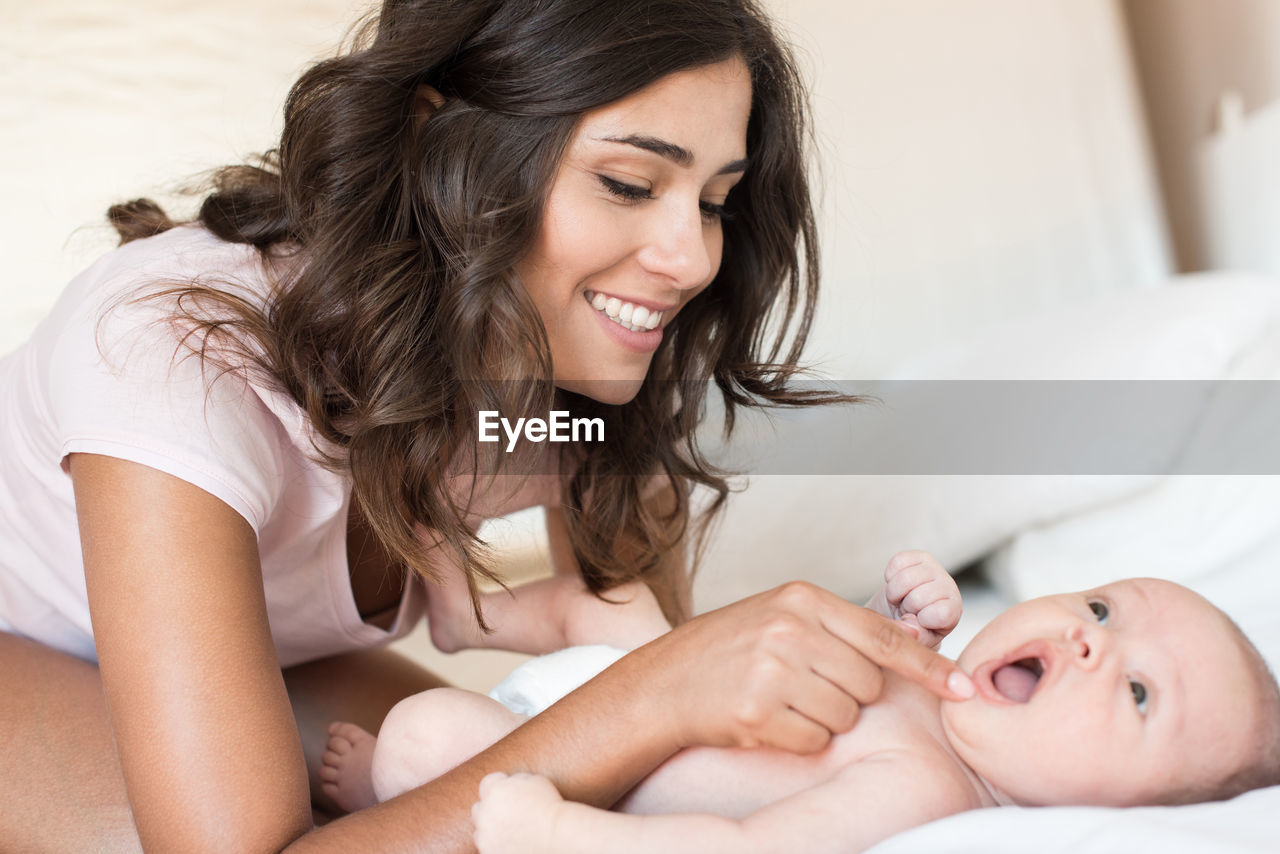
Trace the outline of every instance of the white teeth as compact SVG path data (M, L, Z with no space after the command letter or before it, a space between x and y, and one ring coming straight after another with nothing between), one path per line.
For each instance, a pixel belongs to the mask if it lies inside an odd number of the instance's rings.
M601 312L630 331L643 332L657 328L662 320L663 312L657 311L596 292L586 291L584 295L594 309Z

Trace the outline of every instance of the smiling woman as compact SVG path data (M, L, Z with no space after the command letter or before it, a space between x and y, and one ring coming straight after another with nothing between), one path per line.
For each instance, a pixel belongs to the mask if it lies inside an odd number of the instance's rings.
M598 13L575 1L543 5L470 3L448 11L388 2L366 49L319 65L302 77L289 98L281 147L259 166L224 169L201 210L201 223L224 241L251 244L289 267L292 280L265 304L228 300L218 287L177 287L160 294L213 342L205 358L232 351L224 366L247 365L301 404L321 438L342 450L329 462L351 468L354 497L390 554L418 567L432 564L413 526L425 525L458 556L469 578L487 576L473 532L442 485L469 465L510 474L514 461L458 449L458 439L477 435L476 414L486 409L521 418L559 408L572 395L576 414L605 421L607 442L573 448L553 466L563 474L568 536L584 580L594 592L652 574L692 523L689 489L707 486L715 497L700 529L720 510L727 483L700 455L693 437L711 384L719 387L730 425L736 405L834 403L848 398L789 386L811 323L819 269L803 147L808 127L799 79L764 18L748 3L676 0L641 4L584 39L559 40ZM141 204L113 209L125 240L167 227L153 208ZM662 520L639 508L655 476L667 482L673 503ZM682 613L679 595L662 583L658 594L671 617ZM466 32L463 50L443 47Z
M12 430L0 478L0 721L12 744L0 788L0 835L17 850L468 850L468 812L480 775L495 768L537 768L589 803L609 804L678 748L699 742L817 750L880 690L880 665L897 667L944 695L952 666L900 643L848 602L796 585L674 630L658 652L624 659L591 690L433 784L315 830L307 804L333 811L319 778L328 722L340 718L374 731L394 703L439 681L379 646L406 633L428 611L439 644L487 643L476 580L495 577L475 528L482 519L545 504L558 576L512 601L544 645L556 639L555 607L570 593L603 594L630 583L649 585L668 621L681 622L690 606L686 540L724 504L728 482L700 454L695 435L713 387L723 399L730 427L736 406L810 405L846 399L793 387L817 292L818 259L805 165L806 99L788 52L752 0L387 0L345 53L309 67L289 92L279 144L257 160L216 171L194 221L178 223L145 198L110 208L122 244L75 279L32 339L0 363L0 417ZM604 437L509 454L477 439L483 412L513 419L570 410ZM697 486L714 498L701 517L690 508ZM618 604L583 594L594 608Z

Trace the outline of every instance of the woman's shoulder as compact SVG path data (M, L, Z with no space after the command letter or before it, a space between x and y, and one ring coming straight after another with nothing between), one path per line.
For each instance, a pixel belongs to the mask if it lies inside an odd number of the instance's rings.
M151 237L129 242L106 254L96 265L99 278L116 284L110 290L124 292L134 289L144 291L150 286L166 287L192 285L245 295L263 295L274 282L277 272L271 268L257 249L251 245L224 241L197 223L175 227Z
M86 323L99 332L115 330L129 336L144 323L175 313L172 299L163 295L193 286L232 295L260 306L275 285L278 275L252 246L223 241L201 226L183 225L145 239L131 241L103 254L68 283L33 337L44 338L81 335Z
M177 303L185 288L199 300L199 289L228 294L259 304L273 284L253 246L223 242L203 228L184 226L118 247L75 279L32 340L28 361L39 390L31 393L60 459L76 451L100 453L141 462L201 486L238 510L256 527L263 524L278 497L280 472L309 449L306 419L289 398L253 382L248 347L238 348L212 338L202 347L199 314L183 315L192 305Z

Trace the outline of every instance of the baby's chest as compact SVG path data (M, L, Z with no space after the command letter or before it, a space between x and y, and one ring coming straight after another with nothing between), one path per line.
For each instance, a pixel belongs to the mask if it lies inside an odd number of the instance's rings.
M697 748L682 751L658 769L616 807L625 812L644 814L703 812L733 818L742 818L768 805L829 781L842 769L859 760L881 743L877 725L860 723L851 732L834 737L826 749L818 753L804 756L767 748L747 749Z

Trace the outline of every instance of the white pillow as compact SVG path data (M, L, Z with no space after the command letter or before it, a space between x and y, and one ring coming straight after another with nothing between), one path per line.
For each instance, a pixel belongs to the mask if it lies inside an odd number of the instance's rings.
M710 545L695 594L699 611L800 576L856 601L870 595L878 586L885 561L904 547L929 549L947 566L955 569L1001 546L1020 533L1135 498L1158 487L1157 474L1064 475L969 474L873 475L754 475L746 492L731 497L726 514ZM1110 380L1212 379L1223 376L1280 316L1280 286L1268 278L1244 274L1215 273L1181 277L1158 289L1125 291L982 328L963 330L895 370L890 380ZM779 432L794 446L821 437L853 436L870 456L883 451L883 436L873 438L875 426L849 425L849 410L825 408L796 415L775 414ZM757 441L767 441L769 433L752 420L745 431Z
M918 547L931 551L948 569L958 569L988 552L1017 531L1126 494L1141 487L1140 479L1119 477L976 475L771 475L751 477L746 491L731 496L723 518L714 532L695 585L696 610L712 609L794 578L805 578L857 603L869 598L882 585L884 565L895 552Z

